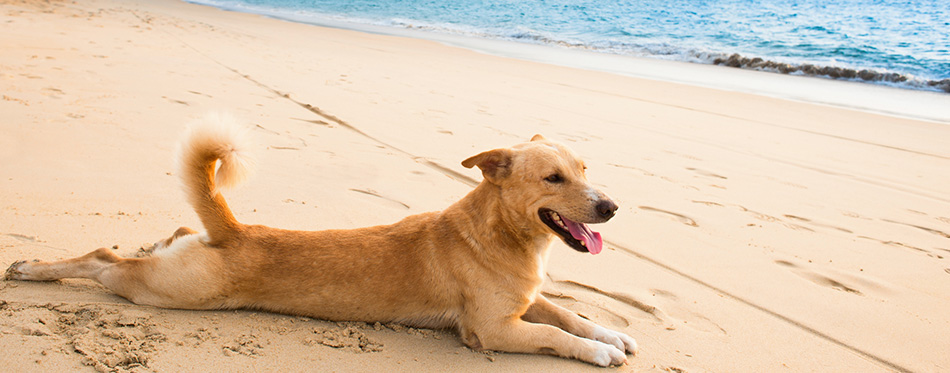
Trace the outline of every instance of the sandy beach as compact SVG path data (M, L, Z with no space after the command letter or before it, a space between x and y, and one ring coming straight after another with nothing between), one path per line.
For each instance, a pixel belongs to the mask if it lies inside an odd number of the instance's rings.
M608 243L600 255L582 255L558 242L552 252L543 292L558 303L602 325L625 332L639 341L641 352L623 367L602 368L550 356L474 352L463 345L455 332L414 329L396 325L339 323L258 312L167 310L133 304L84 279L46 283L0 281L0 366L5 371L450 371L935 372L950 368L950 124L660 80L646 79L490 55L426 40L306 25L168 0L0 1L0 266L22 259L64 260L105 246L129 257L182 226L201 227L182 192L173 159L185 124L216 110L233 113L253 128L260 168L246 184L225 194L239 221L293 229L351 228L391 223L411 214L442 209L469 192L482 176L459 162L483 150L514 145L538 133L566 143L586 160L589 178L622 206L614 220L595 227ZM950 105L950 95L931 94L932 102ZM705 66L712 73L730 68Z

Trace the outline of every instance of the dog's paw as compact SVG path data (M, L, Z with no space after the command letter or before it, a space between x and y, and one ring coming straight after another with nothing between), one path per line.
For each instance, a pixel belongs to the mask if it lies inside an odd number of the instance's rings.
M152 255L167 247L167 243L168 239L164 239L156 242L150 245L143 245L139 250L139 251L135 253L135 257L147 257Z
M592 345L590 351L590 356L581 359L602 367L606 367L614 365L624 365L627 361L624 352L611 345L605 343L594 341L590 341Z
M591 339L611 345L624 352L634 355L636 355L638 351L638 346L635 340L631 337L623 333L612 330L599 326L597 327L592 334Z
M29 276L24 272L24 267L27 263L27 261L20 260L22 261L17 261L11 264L6 271L4 278L4 280L29 280ZM33 262L38 262L38 260L33 260Z

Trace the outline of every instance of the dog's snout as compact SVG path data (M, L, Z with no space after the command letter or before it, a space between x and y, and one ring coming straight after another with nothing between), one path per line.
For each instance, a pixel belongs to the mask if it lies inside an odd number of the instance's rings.
M600 217L606 220L612 218L615 214L619 207L612 201L607 199L599 201L596 207L596 210Z

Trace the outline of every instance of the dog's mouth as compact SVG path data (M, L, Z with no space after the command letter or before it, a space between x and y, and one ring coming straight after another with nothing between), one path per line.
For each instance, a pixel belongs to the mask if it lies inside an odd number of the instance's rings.
M551 209L543 208L538 211L541 221L561 237L564 242L570 247L581 252L589 252L592 254L597 254L601 252L603 247L603 241L600 233L592 231L586 224L572 221L562 216Z

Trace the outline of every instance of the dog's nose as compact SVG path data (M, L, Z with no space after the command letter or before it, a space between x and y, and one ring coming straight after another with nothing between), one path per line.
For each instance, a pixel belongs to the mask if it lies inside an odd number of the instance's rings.
M597 204L596 209L597 213L605 220L612 218L615 214L619 207L611 200L602 200Z

